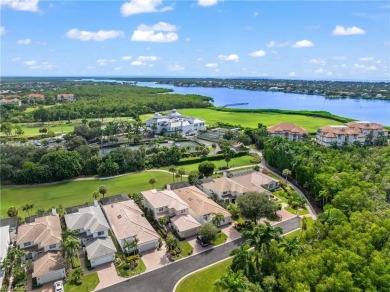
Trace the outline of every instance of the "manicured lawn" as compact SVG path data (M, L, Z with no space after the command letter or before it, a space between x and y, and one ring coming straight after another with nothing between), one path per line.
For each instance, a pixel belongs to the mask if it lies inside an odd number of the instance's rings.
M221 232L220 232L217 237L211 244L215 246L219 245L223 243L227 240L227 235L225 233Z
M184 279L177 287L176 292L188 292L209 291L214 291L214 282L220 278L232 261L231 258L216 264L196 273L189 276Z
M211 125L220 122L236 125L240 125L243 127L247 127L256 128L259 122L268 126L269 126L284 122L289 122L294 123L304 128L310 132L316 132L319 127L327 125L336 125L341 123L330 119L311 117L300 115L295 115L271 113L245 113L216 111L211 109L180 109L179 112L185 115L197 117L206 120L206 125Z
M117 274L122 277L127 278L131 277L135 275L141 274L141 273L145 272L146 268L145 264L144 263L140 257L139 259L139 263L137 267L133 270L128 270L123 267L128 264L123 263L115 270L117 270Z
M191 255L193 251L193 247L187 242L186 241L182 241L179 243L182 250L181 254L176 260L187 257L187 256Z
M246 165L250 165L254 164L249 161L253 158L251 156L247 155L246 156L236 157L232 158L232 159L229 163L229 167L237 167ZM198 167L199 163L194 163L190 164L177 166L177 168L183 168L186 170L186 174L187 174L191 171L199 170L198 169ZM216 166L215 171L218 171L218 168L222 166L226 166L226 161L223 159L220 160L212 161L215 165ZM165 167L160 168L162 169L168 170L169 166Z
M289 238L297 236L300 237L298 236L302 236L304 235L306 231L301 231L300 229L292 232L285 236ZM314 223L314 220L312 218L308 217L306 217L307 219L307 230L310 230L312 227ZM302 220L301 222L301 228L302 226Z
M272 196L273 195L281 200L286 203L288 203L288 200L286 192L282 189L278 190L274 192L272 192Z
M284 208L286 209L284 210L286 210L291 213L297 215L304 215L309 214L309 210L308 212L307 208L303 209L296 210L289 206Z
M99 283L99 279L97 274L96 272L83 276L83 280L81 285L77 285L70 281L64 284L64 290L68 292L88 291L93 291Z
M52 207L56 207L61 204L64 208L93 201L92 196L93 192L97 190L100 185L106 185L108 189L106 196L114 195L123 193L130 194L153 188L148 182L150 178L155 178L157 182L154 188L161 188L166 184L171 182L172 178L170 174L162 172L152 171L126 175L121 177L107 180L92 180L80 181L64 182L51 185L26 187L21 186L15 187L10 187L2 186L1 193L1 210L0 215L5 217L8 207L13 206L19 208L19 216L24 217L28 216L27 212L22 212L21 207L27 203L34 203L34 209L32 213L39 209L48 209Z

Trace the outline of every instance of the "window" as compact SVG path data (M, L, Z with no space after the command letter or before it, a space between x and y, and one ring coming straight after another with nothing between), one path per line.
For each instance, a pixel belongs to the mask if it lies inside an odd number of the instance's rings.
M185 214L185 210L181 210L182 215L184 212Z
M31 242L27 242L22 245L25 247L27 247L32 245Z
M53 249L57 247L56 244L51 244L53 245L49 245L49 249Z
M98 235L104 235L104 231L100 231L99 233L98 231Z
M163 211L163 208L159 208L158 211L161 212Z

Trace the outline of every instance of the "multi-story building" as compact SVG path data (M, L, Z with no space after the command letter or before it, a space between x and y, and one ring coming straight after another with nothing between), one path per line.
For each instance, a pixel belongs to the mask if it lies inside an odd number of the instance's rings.
M308 135L308 131L305 129L299 126L292 123L279 123L281 124L274 125L267 128L268 131L272 137L277 136L285 137L286 138L291 141L297 141L301 140L306 136Z
M75 97L74 94L57 94L57 101L62 102L71 102L75 101Z

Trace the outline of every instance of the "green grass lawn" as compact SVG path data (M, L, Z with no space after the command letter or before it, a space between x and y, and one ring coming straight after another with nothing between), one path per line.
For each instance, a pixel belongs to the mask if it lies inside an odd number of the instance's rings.
M250 162L252 158L251 156L247 155L246 156L236 157L232 158L232 159L229 163L230 168L231 167L237 167L246 165L250 165L254 164ZM177 168L184 168L186 171L187 175L190 171L194 171L199 169L198 168L199 163L193 163L191 164L184 165L180 166L177 166ZM226 161L223 159L220 160L212 161L215 165L216 166L215 171L218 171L218 168L222 166L226 166ZM160 168L162 169L168 170L169 166L165 167Z
M192 254L193 250L193 248L189 243L185 241L180 241L179 244L181 248L181 254L176 260L184 258Z
M61 204L63 208L93 201L92 193L97 190L100 185L107 185L108 191L107 196L125 193L129 194L153 188L148 182L150 178L154 178L158 181L155 185L156 188L161 188L166 184L171 182L172 178L170 174L162 172L153 171L127 175L120 177L107 180L96 180L76 181L59 183L51 185L26 187L21 186L13 187L2 186L1 191L1 209L0 216L5 217L8 207L13 206L19 208L19 216L24 217L28 216L27 212L22 212L21 207L27 203L35 203L33 213L39 209L48 209L52 207L56 207Z
M288 200L286 192L282 189L272 192L272 196L273 195L281 200L286 203L288 203Z
M245 113L216 111L211 109L180 109L179 112L185 115L197 117L206 120L206 125L211 125L220 122L236 125L240 125L243 127L247 127L256 128L258 123L261 123L269 126L284 122L289 122L294 123L304 128L310 132L316 132L319 127L327 125L337 125L342 123L329 119L305 116L301 115L296 115L272 113Z
M215 246L219 245L223 243L227 240L227 235L225 233L221 232L220 232L215 240L213 240L211 244Z
M144 263L140 257L139 259L139 263L137 267L133 270L128 270L123 267L128 264L124 263L123 263L118 267L116 268L117 272L118 275L125 278L128 278L142 273L145 272L146 268L145 264Z
M81 285L77 285L70 281L64 284L64 290L67 292L89 291L93 291L99 283L99 278L96 272L83 276L83 280Z
M203 270L193 274L189 276L182 281L181 281L176 290L176 292L187 292L210 291L214 291L214 282L220 278L232 261L232 258L226 260L209 267Z
M306 231L301 231L300 229L295 231L294 231L285 236L291 238L297 236L302 236L304 235ZM309 230L313 227L314 221L311 217L306 217L307 219L307 230ZM302 226L302 220L301 222L301 228Z
M291 213L299 216L302 215L310 214L308 213L310 212L306 209L308 208L296 210L289 206L284 208L286 209L284 210L286 210Z

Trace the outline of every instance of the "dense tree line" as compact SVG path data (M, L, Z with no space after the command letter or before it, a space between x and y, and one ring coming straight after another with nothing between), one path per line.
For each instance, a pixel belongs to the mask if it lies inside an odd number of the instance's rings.
M351 147L341 150L320 147L307 142L292 143L284 139L272 138L265 142L264 156L271 165L281 171L291 168L293 177L312 194L325 210L309 228L305 219L302 225L302 236L282 239L276 234L278 230L273 230L266 226L254 227L243 235L248 242L233 253L233 262L229 270L216 284L217 289L228 290L233 287L240 287L247 291L390 291L390 147L377 148ZM250 244L254 247L254 251L249 251ZM258 251L260 256L253 258Z

